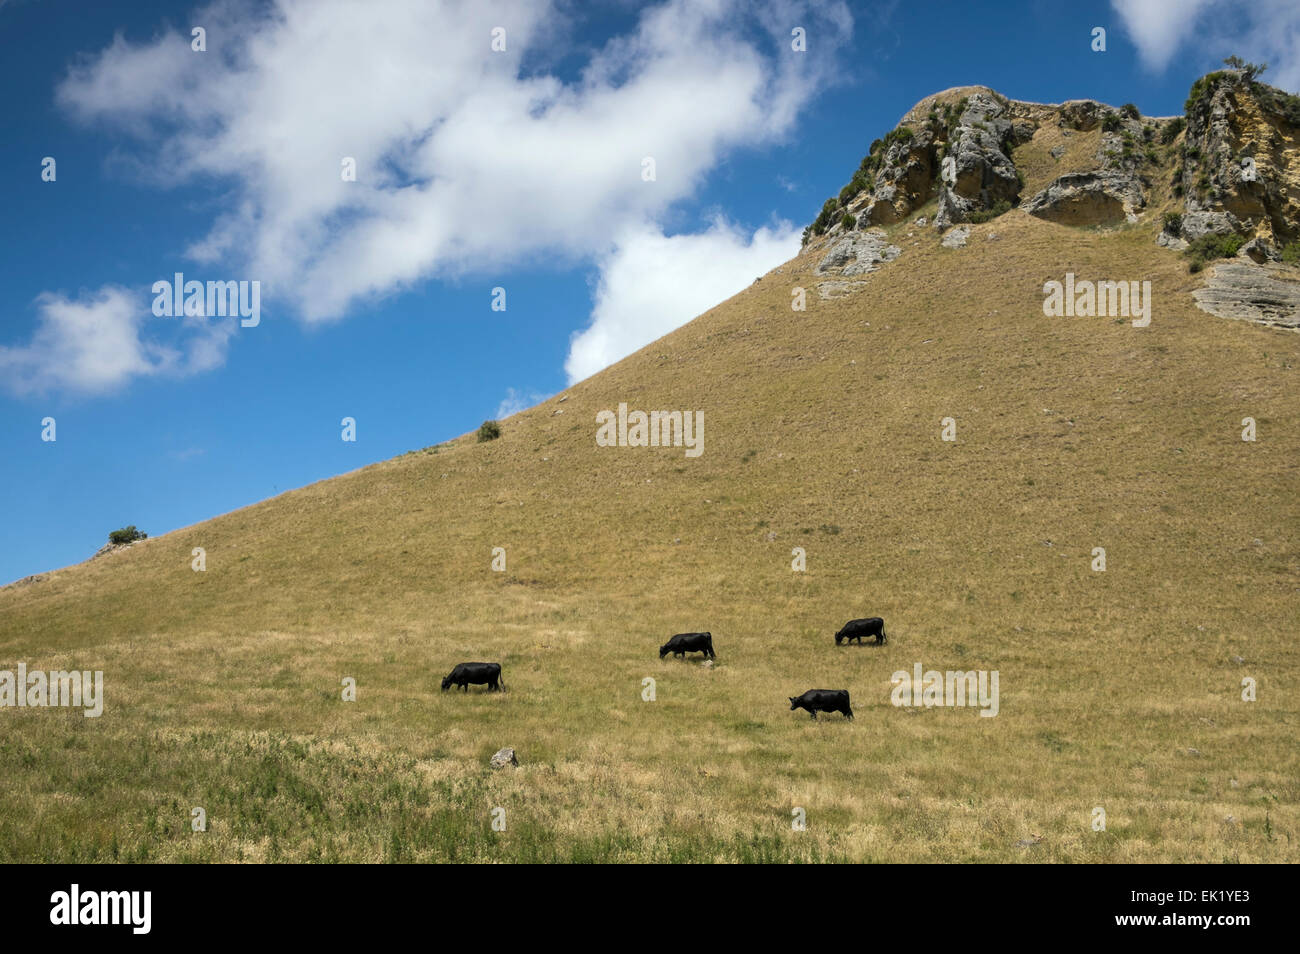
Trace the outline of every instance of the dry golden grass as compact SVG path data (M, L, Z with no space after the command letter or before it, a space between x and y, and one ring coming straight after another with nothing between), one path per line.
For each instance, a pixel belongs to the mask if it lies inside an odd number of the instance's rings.
M1044 123L1039 126L1031 140L1015 149L1012 156L1017 170L1021 172L1025 181L1021 194L1023 199L1028 199L1049 185L1053 180L1070 173L1083 172L1098 168L1097 154L1103 134L1100 126L1084 131L1063 129L1054 123ZM1052 156L1052 149L1063 149L1059 158Z
M471 436L337 477L0 593L0 665L105 670L107 707L99 720L57 710L0 712L0 860L443 860L1300 861L1297 803L1298 361L1300 337L1216 318L1194 309L1185 263L1154 245L1155 221L1110 233L1056 227L1014 211L974 229L966 249L943 249L930 229L892 228L905 254L844 300L819 301L813 248L699 319L556 398L504 422L501 440L478 445ZM1156 300L1149 329L1106 318L1045 319L1041 284L1070 270L1080 278L1150 279ZM919 662L932 669L998 669L1001 715L982 719L971 709L904 710L889 704L890 674ZM637 409L703 409L706 451L595 447L595 413L623 401ZM462 659L500 659L509 692L439 693L438 679ZM850 688L857 720L790 713L786 698L811 687ZM711 629L720 658L715 669L656 657L668 634ZM831 635L847 618L879 614L889 622L887 646L835 648ZM520 769L493 774L486 759L504 744L519 750ZM207 808L209 832L189 831L190 807ZM490 572L491 547L507 548L508 573ZM358 679L358 702L339 701L342 677ZM808 288L809 311L790 311L793 286ZM1258 702L1241 702L1242 676L1258 680ZM1244 416L1258 420L1258 443L1239 440ZM957 443L940 441L940 419L958 420ZM189 569L193 546L207 548L207 573ZM790 571L792 547L807 549L807 573ZM1089 570L1094 546L1107 548L1107 572ZM507 831L490 830L492 807L507 809ZM807 809L808 831L790 830L794 806ZM657 701L641 701L642 678L657 679ZM1107 831L1090 829L1093 807L1106 809Z

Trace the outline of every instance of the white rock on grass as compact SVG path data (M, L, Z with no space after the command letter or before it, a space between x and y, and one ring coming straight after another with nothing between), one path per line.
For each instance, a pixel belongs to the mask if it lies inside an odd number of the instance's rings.
M490 764L493 769L499 769L508 765L517 766L519 765L514 748L502 748L491 757Z
M960 225L951 229L942 236L941 243L944 247L951 248L959 248L965 246L971 230L968 225Z

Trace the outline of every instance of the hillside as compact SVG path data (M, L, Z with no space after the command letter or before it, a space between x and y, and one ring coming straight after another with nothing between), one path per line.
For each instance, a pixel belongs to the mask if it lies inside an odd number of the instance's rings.
M1161 143L1166 120L1125 119L1156 128L1152 159L1106 158L1105 110L1010 103L980 115L942 106L994 95L976 86L925 100L903 118L940 117L926 144L919 129L882 143L861 186L810 232L801 254L666 338L502 425L501 439L477 444L473 434L337 477L0 592L0 668L104 670L105 714L23 709L0 712L0 860L427 860L1300 861L1296 612L1300 595L1300 336L1281 328L1209 314L1194 299L1222 264L1194 273L1165 216L1217 211L1214 192L1190 202L1176 191L1197 121ZM891 706L891 674L914 667L999 671L1000 714ZM1044 282L1081 279L1151 282L1151 325L1136 329L1126 317L1045 317ZM596 446L596 414L619 407L703 411L705 448ZM1264 263L1234 261L1289 283L1295 267L1281 260L1293 220L1281 213L1264 229L1243 213ZM508 692L439 693L439 680L459 660L500 660ZM856 720L791 713L786 698L816 686L851 690ZM716 666L656 657L669 634L711 630ZM837 648L831 636L848 618L885 617L887 645ZM954 189L943 189L938 144L965 127ZM487 758L503 745L517 748L521 767L494 773ZM1295 181L1286 145L1276 168L1259 161L1267 182ZM210 830L190 832L191 807L205 807ZM357 679L357 702L340 701L342 678ZM1241 701L1243 676L1257 680L1257 702ZM1105 181L1087 188L1058 181L1069 173ZM507 571L491 571L492 548L506 548ZM805 548L807 572L791 572L793 547ZM491 830L493 807L507 809L507 831ZM791 831L793 808L807 810L807 831ZM206 549L207 571L191 570L192 548ZM1275 210L1293 194L1282 184L1265 204ZM942 419L955 419L957 441L941 441ZM1244 417L1256 420L1258 440L1241 440ZM1094 547L1106 548L1106 571L1091 570ZM791 310L795 288L807 289L807 310ZM656 679L656 701L642 701L644 678ZM1096 806L1106 809L1106 831L1090 827ZM978 222L1002 200L1020 205Z

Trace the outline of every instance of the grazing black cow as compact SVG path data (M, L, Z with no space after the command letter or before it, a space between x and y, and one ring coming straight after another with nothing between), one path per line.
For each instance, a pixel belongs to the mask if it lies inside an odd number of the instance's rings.
M815 720L818 711L829 712L841 712L850 720L854 718L850 705L850 699L848 690L835 690L813 689L807 691L798 697L789 697L792 711L801 708L810 712L811 717Z
M716 658L710 633L688 633L675 635L659 649L659 655L661 659L670 653L684 657L686 653L699 651L709 658Z
M486 684L489 691L496 691L505 687L501 675L501 665L497 663L472 662L457 664L451 673L442 679L441 687L444 692L453 684L467 692L469 684Z
M843 640L851 641L856 639L860 646L864 636L869 638L874 637L876 646L888 642L883 619L878 617L850 620L835 635L835 645L840 645Z

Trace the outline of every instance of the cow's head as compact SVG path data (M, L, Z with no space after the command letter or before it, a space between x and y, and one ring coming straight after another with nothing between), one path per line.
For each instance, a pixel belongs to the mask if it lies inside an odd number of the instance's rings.
M660 648L659 653L659 657L662 659L668 654L669 650L669 644L666 644Z
M452 683L452 679L450 675L443 678L441 682L441 690L445 692L450 687Z
M798 708L798 697L788 697L791 704L790 709L794 710Z

